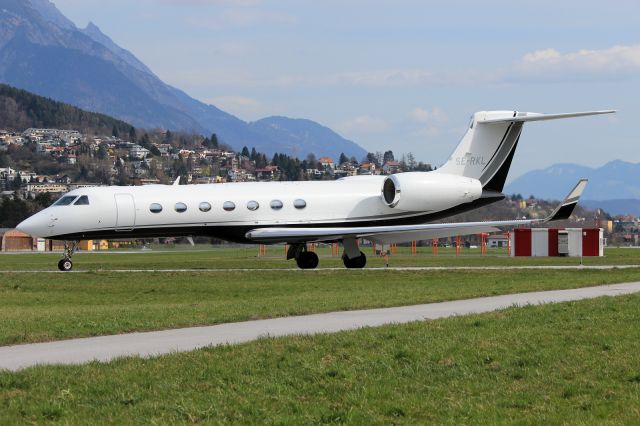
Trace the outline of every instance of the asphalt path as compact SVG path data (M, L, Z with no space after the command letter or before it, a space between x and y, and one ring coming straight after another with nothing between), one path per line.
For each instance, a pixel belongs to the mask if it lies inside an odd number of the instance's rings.
M574 289L523 293L419 305L389 308L338 312L223 324L219 325L76 339L53 342L12 346L0 348L0 369L14 371L38 365L61 364L65 365L86 363L92 361L108 362L117 358L131 356L150 357L171 353L189 351L204 347L249 342L260 338L337 332L362 328L444 318L453 316L483 313L515 306L555 303L609 296L616 296L640 292L640 282L635 282Z

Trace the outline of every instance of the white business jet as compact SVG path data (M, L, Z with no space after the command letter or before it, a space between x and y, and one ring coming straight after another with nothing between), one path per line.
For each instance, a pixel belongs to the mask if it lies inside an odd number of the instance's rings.
M358 238L384 244L493 232L499 228L565 219L570 216L586 185L586 180L581 180L551 216L545 219L454 223L432 223L438 220L501 200L505 197L502 191L525 122L548 120L611 113L616 111L597 111L562 114L546 114L506 111L488 111L474 113L464 137L447 162L436 171L400 173L388 176L355 176L332 181L237 183L201 185L156 185L133 187L99 187L78 189L65 194L51 206L20 223L17 229L30 235L65 242L64 258L58 264L60 271L70 271L73 266L71 259L81 239L125 239L182 236L208 236L236 242L254 244L289 243L287 259L295 259L299 268L312 269L318 266L318 256L307 249L307 242L341 242L344 248L342 258L346 268L364 268L367 259L357 245Z

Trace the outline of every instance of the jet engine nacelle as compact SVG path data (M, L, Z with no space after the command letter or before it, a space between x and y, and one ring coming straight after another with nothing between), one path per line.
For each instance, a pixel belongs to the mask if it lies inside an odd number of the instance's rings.
M383 201L390 207L408 211L438 211L443 210L476 200L482 196L482 186L479 180L462 176L442 173L424 172L409 172L391 175L383 182L382 193Z

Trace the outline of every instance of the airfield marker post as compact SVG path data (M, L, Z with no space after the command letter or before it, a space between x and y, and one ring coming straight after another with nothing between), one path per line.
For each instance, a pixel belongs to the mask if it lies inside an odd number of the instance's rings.
M461 238L462 237L458 236L456 238L456 256L459 256L461 252Z
M432 242L432 255L437 256L438 256L438 241L437 239L433 239Z

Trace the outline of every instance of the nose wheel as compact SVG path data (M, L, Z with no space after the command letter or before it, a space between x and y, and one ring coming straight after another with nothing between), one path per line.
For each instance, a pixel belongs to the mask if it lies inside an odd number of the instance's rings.
M61 259L58 263L58 268L60 271L64 271L64 272L72 270L73 266L73 261L72 263L71 259Z
M73 267L73 263L71 259L73 255L77 250L79 245L79 241L70 241L72 242L64 241L64 257L58 263L58 270L65 272L71 271Z

